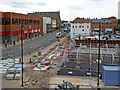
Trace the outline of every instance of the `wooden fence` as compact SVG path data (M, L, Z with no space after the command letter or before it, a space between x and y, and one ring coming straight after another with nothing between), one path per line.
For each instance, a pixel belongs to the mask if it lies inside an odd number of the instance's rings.
M91 44L89 43L94 44L99 44L99 40L75 40L77 46L78 45L81 43L84 44ZM120 46L120 40L100 40L100 43L103 44L114 44L112 45L118 44L119 48Z

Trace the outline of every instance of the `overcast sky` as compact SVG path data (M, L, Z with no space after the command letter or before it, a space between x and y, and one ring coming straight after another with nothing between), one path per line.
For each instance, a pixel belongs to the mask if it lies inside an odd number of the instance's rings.
M21 13L25 14L39 11L59 11L60 9L60 15L62 20L72 20L76 18L77 17L94 18L98 17L96 18L115 16L118 18L118 1L120 1L120 0L0 0L0 11L7 12L14 12Z

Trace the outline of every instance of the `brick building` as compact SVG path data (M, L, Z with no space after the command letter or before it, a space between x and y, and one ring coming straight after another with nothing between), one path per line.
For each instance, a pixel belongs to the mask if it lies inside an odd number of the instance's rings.
M113 33L114 35L114 25L112 21L107 19L92 19L91 26L91 33L92 31L94 36L95 35L99 33L99 26L100 24L100 28L101 32L100 30L101 34Z
M44 17L50 17L54 23L52 23L52 25L53 27L51 28L56 28L54 27L59 28L60 27L61 21L60 15L60 11L55 11L57 12L38 12L32 13L28 13L28 15L38 15ZM56 25L55 26L55 24L56 24Z
M97 19L92 19L91 26L91 33L94 35L98 34L99 30L99 23L101 27L100 26L101 32L101 34L114 34L115 33L114 28L116 25L117 27L117 21L116 17L109 17L107 18L98 19L96 18Z
M99 19L95 18L94 19L86 18L88 19L82 18L77 17L77 18L72 21L71 24L71 38L76 37L76 35L80 35L78 34L82 35L86 35L84 36L89 35L98 35L99 33L99 23L101 27L100 28L101 36L103 33L103 35L107 34L107 35L111 34L115 34L114 27L117 26L117 21L119 21L115 18L117 17L111 17Z
M11 12L0 12L0 38L1 42L0 43L11 43L11 45L13 41L19 41L21 37L20 38L21 34L21 25L22 21L23 23L24 28L22 34L23 32L23 37L24 39L31 38L38 35L39 36L43 31L42 18L38 16L33 16L22 14Z

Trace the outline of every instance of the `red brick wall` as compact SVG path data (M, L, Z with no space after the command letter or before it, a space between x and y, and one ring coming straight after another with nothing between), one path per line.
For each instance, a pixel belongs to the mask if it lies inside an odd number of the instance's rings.
M39 23L41 24L37 25L25 25L24 23L23 27L24 25L24 30L30 30L29 26L31 26L31 29L40 29L41 30L40 35L42 33L43 27L43 22L41 21L43 21L41 17L37 16L33 16L29 15L21 14L10 12L0 12L0 18L10 18L10 25L0 25L0 32L5 31L10 31L10 35L11 33L10 38L10 43L12 43L12 32L15 31L20 31L21 29L21 24L19 23L19 19L33 20L39 20ZM12 25L12 18L18 19L18 25Z
M40 28L40 30L43 30L43 28L42 28L43 26L42 26L42 18L36 16L24 15L24 14L18 14L18 13L10 13L10 12L5 12L4 15L2 16L2 19L4 16L5 18L15 18L18 19L18 22L19 22L19 19L28 19L28 20L39 20L40 23L40 25L24 25L25 28L25 30L29 30L29 26L31 26L31 29L39 29ZM6 28L6 31L10 31L10 28L11 28L11 31L21 30L21 25L18 23L18 25L5 25ZM3 31L5 31L4 29L5 29L5 28L3 28ZM3 24L2 27L4 27ZM13 22L11 21L11 22ZM12 19L11 19L12 20ZM1 26L1 25L0 25Z
M108 23L104 23L102 24L101 22L101 31L102 33L102 29L104 32L105 34L105 29L108 28L111 28L112 25L112 31L113 29L112 33L114 33L114 25L113 21L111 25L111 23L107 24ZM97 24L96 22L94 25L92 21L91 23L91 30L94 31L93 25L94 26L95 26L96 29L97 27L97 25L99 29L99 23ZM102 27L103 25L103 28ZM109 27L107 27L107 26L108 26Z

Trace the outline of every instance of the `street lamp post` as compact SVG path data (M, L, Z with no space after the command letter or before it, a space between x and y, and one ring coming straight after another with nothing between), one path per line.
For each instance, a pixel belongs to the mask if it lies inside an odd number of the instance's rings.
M97 90L100 90L99 85L99 68L100 56L100 36L101 26L101 22L99 20L99 44L98 57L98 81L97 86Z
M23 23L21 23L21 53L22 65L22 88L23 86L23 36L22 36L24 25L23 27Z

